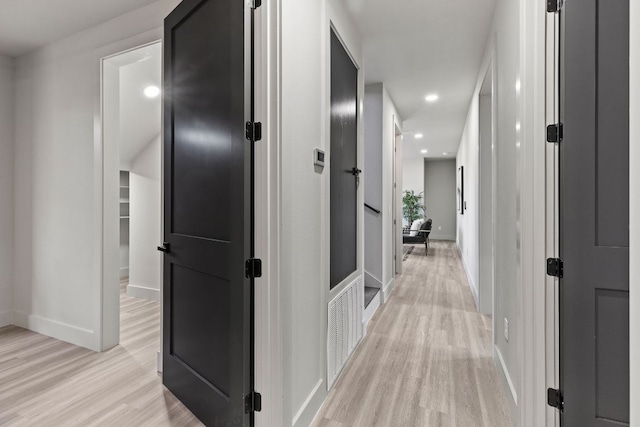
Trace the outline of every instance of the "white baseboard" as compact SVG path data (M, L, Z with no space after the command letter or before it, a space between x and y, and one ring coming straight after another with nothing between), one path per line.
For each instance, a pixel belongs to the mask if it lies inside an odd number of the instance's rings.
M387 302L395 286L395 279L392 278L389 282L382 290L382 302L385 303Z
M160 301L160 290L152 288L145 286L133 284L127 284L127 295L133 297L138 298L155 301Z
M518 395L512 380L508 369L501 353L498 347L494 346L496 356L499 362L500 371L510 390L513 401L516 407L518 404Z
M120 270L120 279L129 277L129 267L121 267Z
M460 256L467 279L472 293L477 311L480 312L479 302L479 298L478 289L471 275L467 264L465 259L459 246L456 245L458 252Z
M7 311L3 312L0 312L0 327L8 326L13 324L13 319L14 315L12 311Z
M365 309L363 314L363 326L367 327L366 326L377 310L381 304L381 292L378 292L370 303Z
M379 288L377 289L382 289L383 285L381 281L366 271L364 273L365 282L365 286Z
M431 233L429 236L429 240L433 240L450 241L456 241L456 236L452 235L439 235Z
M94 347L95 341L93 331L60 322L39 316L18 311L15 311L13 317L14 325L60 340L89 349L96 350Z
M306 427L310 426L321 408L325 397L325 387L323 387L324 382L321 378L318 382L293 418L292 423L292 427Z

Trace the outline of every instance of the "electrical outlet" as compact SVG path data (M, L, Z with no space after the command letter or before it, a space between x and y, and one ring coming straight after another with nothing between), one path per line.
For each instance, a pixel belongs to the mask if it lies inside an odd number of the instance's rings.
M509 325L508 320L506 317L504 320L504 336L507 342L508 340L509 342Z

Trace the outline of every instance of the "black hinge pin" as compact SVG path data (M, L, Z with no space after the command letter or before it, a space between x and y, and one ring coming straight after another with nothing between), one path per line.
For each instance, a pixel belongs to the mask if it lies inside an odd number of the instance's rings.
M563 139L563 126L562 122L557 124L547 125L547 142L554 143L560 143Z
M547 400L548 406L554 407L562 411L564 408L564 401L562 393L558 389L548 388L547 393Z
M262 264L260 259L251 258L246 261L245 266L245 276L248 278L258 278L262 276Z
M262 124L259 122L246 122L246 139L252 142L260 141L262 138Z
M261 394L256 392L252 392L245 396L245 413L260 412L262 407Z
M563 261L558 258L547 258L547 275L554 277L563 278Z

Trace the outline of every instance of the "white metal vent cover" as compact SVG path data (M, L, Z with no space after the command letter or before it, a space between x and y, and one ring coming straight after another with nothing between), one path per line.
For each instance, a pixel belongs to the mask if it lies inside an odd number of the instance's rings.
M327 367L328 389L330 389L340 373L348 359L361 339L363 330L362 323L364 299L362 277L359 277L350 284L328 304L328 330L327 353Z

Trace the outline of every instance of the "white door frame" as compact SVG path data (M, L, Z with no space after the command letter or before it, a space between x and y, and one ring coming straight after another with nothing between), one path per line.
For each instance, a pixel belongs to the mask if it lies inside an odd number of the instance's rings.
M120 309L119 294L119 261L119 242L117 238L119 234L119 226L105 219L119 209L119 198L115 196L118 189L112 187L109 181L105 179L105 174L119 170L119 148L104 144L104 93L103 89L104 79L104 61L114 56L162 41L162 28L157 28L98 49L93 53L96 66L94 141L94 210L96 216L94 220L94 259L97 275L95 282L98 288L95 293L96 297L93 303L96 328L94 351L105 351L119 343L119 313Z

